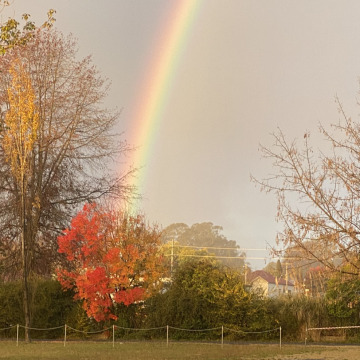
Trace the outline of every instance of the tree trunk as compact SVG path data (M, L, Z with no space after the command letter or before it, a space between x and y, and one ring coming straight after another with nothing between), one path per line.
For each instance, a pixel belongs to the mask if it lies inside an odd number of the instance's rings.
M26 232L26 223L25 196L25 192L24 179L22 179L22 183L21 206L21 237L22 253L23 285L23 302L25 325L25 342L29 342L31 341L29 333L30 323L29 295L28 280L28 274L29 270L28 263L28 252Z
M30 323L30 317L29 300L28 279L26 260L25 261L26 256L26 254L24 258L23 256L23 305L24 309L25 329L25 342L29 342L31 341L29 333Z

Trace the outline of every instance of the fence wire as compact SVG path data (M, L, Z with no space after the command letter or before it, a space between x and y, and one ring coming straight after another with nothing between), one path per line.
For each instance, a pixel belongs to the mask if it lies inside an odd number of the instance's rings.
M43 328L27 327L19 324L3 328L1 328L0 331L8 330L16 328L16 342L18 347L19 341L19 328L37 331L45 331L58 330L64 328L64 346L66 346L67 336L67 331L70 330L74 332L83 334L88 335L93 335L112 331L112 345L114 348L115 342L115 330L120 329L120 330L135 331L147 331L162 330L166 329L166 343L168 347L170 341L169 332L170 329L178 331L193 332L201 333L199 332L221 331L221 347L224 343L224 330L229 332L233 332L245 334L262 334L276 331L280 330L280 348L281 346L281 327L279 328L261 331L250 331L236 330L222 326L218 327L203 329L197 329L181 328L167 325L165 326L149 328L131 328L118 326L114 324L110 327L103 329L95 331L86 331L74 328L65 324L60 326L48 328Z
M67 325L63 325L68 329L70 329L76 332L85 334L86 335L95 334L99 334L107 331L112 330L112 327L111 327L96 331L84 331L73 328Z
M65 325L57 326L59 327L45 328L39 328L27 327L20 325L19 326L20 328L29 329L27 330L43 331L48 331L60 329L65 327Z
M169 329L179 330L180 331L197 332L204 332L217 330L221 330L223 328L221 327L212 328L206 329L192 329L180 328L169 326Z
M165 329L168 327L166 326L150 328L132 328L122 327L115 325L114 324L116 330L117 329L128 330L141 331L145 331L158 330Z
M322 327L314 328L316 327L310 328L306 328L305 339L305 345L307 345L308 337L308 333L309 331L313 331L320 330L318 331L327 330L337 330L354 329L359 329L360 327L360 326L337 326L335 327Z
M11 330L9 329L16 328L16 325L14 325L4 328L0 328L0 331Z
M261 334L273 332L278 331L281 329L280 327L278 328L268 330L260 331L249 331L237 330L229 328L224 327L224 330L226 330L237 333L248 334Z
M147 328L138 328L122 327L114 324L114 329L117 329L133 331L149 331L167 329L171 329L180 331L195 332L203 332L221 330L221 329L233 332L247 334L259 334L273 332L278 331L280 328L273 329L261 331L250 331L236 330L231 328L223 327L218 327L203 329L197 329L181 328L168 325L159 327ZM14 325L4 328L0 328L0 332L1 331L9 330L17 327L30 330L41 331L48 331L60 329L66 327L67 329L72 331L89 335L92 334L97 334L112 330L114 330L112 326L101 330L93 331L86 331L77 329L65 324L60 326L48 328L42 328L28 327L21 325ZM360 326L351 326L347 327L342 327L320 328L310 328L306 330L309 330L338 329L349 328L360 328Z
M307 328L307 331L318 330L328 330L345 329L355 329L360 328L360 326L341 326L339 327L327 327L311 328Z

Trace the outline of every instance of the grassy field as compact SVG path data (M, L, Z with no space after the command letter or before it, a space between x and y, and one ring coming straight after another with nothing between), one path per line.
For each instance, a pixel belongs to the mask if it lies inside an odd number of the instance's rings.
M208 360L229 359L320 359L330 359L345 360L358 359L359 347L333 347L317 346L285 345L280 349L279 345L224 345L223 348L217 344L179 343L170 343L168 347L163 343L147 343L143 342L133 343L116 343L112 348L112 343L92 342L68 342L64 348L63 343L57 342L34 342L30 344L22 343L17 347L15 342L2 341L0 344L0 359L66 359L101 360L110 359L115 360L120 359L133 360L168 359L204 359ZM352 352L358 357L352 357Z

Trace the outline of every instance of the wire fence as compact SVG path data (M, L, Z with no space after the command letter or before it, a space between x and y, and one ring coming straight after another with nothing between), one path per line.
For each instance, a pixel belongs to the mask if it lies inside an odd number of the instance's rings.
M306 346L309 338L309 332L313 332L315 331L319 332L319 338L322 331L329 331L344 330L344 331L348 329L360 329L360 326L335 326L331 327L330 326L326 327L314 327L306 328L305 337L305 344Z
M159 327L149 328L131 328L114 325L107 328L95 331L85 331L77 329L65 324L61 326L49 328L39 328L27 327L18 324L3 328L0 328L0 332L16 329L16 345L19 346L20 336L20 329L26 329L34 331L50 331L63 329L63 343L65 347L69 339L69 335L71 332L84 335L94 335L107 333L107 338L110 339L113 347L115 346L116 334L116 330L133 331L141 332L146 331L151 331L166 330L166 346L168 347L171 340L170 330L193 333L196 332L201 333L214 331L219 334L218 338L218 342L223 348L224 342L224 334L239 333L244 335L253 334L264 334L274 332L279 332L279 346L282 347L282 336L281 327L262 331L249 331L237 330L225 327L224 326L206 329L192 329L180 328L168 325Z

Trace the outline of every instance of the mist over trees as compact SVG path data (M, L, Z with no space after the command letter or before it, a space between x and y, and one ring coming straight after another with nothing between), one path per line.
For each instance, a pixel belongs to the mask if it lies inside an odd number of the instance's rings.
M210 222L205 222L201 223L197 223L190 226L183 223L179 223L171 224L163 230L162 239L163 243L168 243L169 248L174 240L175 246L175 257L198 256L214 256L225 265L241 270L242 270L245 264L245 254L236 243L236 241L227 239L222 233L223 229L221 226L217 226ZM195 254L195 250L200 251L206 251L206 253L203 252Z

